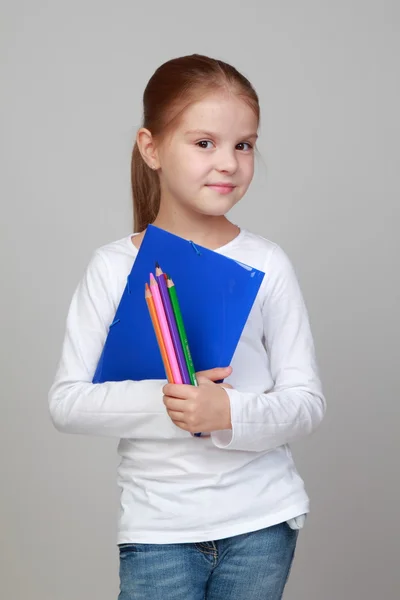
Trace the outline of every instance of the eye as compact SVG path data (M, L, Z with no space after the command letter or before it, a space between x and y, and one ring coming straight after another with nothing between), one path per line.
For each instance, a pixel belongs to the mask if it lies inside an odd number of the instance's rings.
M208 140L202 140L198 142L195 144L204 149L207 149L207 144L212 144L212 142Z
M240 150L246 150L245 148L238 148L241 146L246 146L248 147L247 150L250 150L254 147L249 143L245 142L241 142L243 143L239 143L236 147Z

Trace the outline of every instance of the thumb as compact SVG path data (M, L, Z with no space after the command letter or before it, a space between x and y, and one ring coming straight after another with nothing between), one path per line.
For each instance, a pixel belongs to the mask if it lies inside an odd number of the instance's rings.
M211 379L201 374L197 374L199 375L196 375L196 379L199 386L202 385L215 385Z
M224 379L229 376L232 372L232 367L228 366L229 367L220 367L202 371L195 374L198 381L200 376L200 378L205 378L210 381L216 381Z
M203 376L204 375L200 375L197 377L197 381L199 385L216 385L215 383L208 378ZM228 389L233 389L232 385L231 385L227 383L224 383L220 384L216 384L220 387Z

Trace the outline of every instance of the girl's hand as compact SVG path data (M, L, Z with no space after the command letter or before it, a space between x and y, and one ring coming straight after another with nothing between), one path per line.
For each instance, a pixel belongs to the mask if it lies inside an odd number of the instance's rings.
M184 384L166 384L163 389L164 395L163 400L172 421L179 427L191 433L200 431L207 432L231 428L230 404L228 395L223 388L233 388L228 384L217 384L213 382L228 377L232 371L231 367L213 369L196 373L198 387Z

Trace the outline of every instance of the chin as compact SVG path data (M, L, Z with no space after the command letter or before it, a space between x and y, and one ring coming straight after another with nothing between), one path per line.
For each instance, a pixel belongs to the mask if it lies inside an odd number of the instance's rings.
M200 201L196 203L193 207L195 211L203 215L206 215L212 217L217 217L224 216L228 212L239 202L240 198L235 199L235 200L222 197L211 203L209 199L206 201Z
M225 215L233 206L234 205L230 203L230 204L223 207L196 207L196 212L204 216L215 217L220 217Z

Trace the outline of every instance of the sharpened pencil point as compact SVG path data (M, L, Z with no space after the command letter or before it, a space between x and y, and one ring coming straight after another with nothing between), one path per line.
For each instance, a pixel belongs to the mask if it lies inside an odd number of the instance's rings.
M156 268L160 268L160 266L158 262L155 263Z

